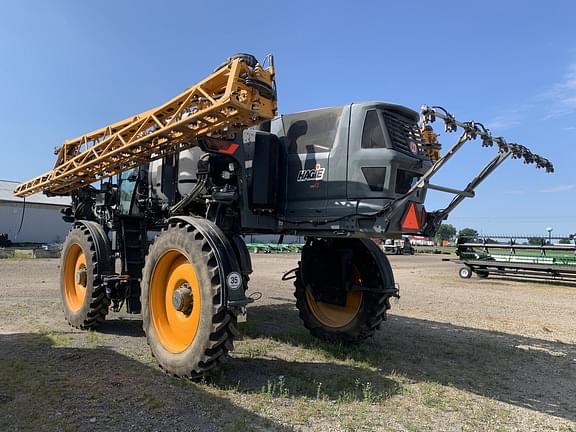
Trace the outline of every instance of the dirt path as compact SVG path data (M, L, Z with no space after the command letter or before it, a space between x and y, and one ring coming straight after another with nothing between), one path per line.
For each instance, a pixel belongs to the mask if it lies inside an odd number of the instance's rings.
M389 320L371 341L356 347L333 346L313 340L299 322L290 283L279 280L282 274L296 265L297 255L255 255L251 291L263 292L263 298L249 310L249 322L242 327L244 336L220 374L208 383L192 383L162 374L149 353L138 316L114 313L99 332L80 332L68 327L61 315L58 290L58 260L0 261L0 430L200 430L204 431L267 430L547 430L576 431L576 288L496 279L459 279L454 264L442 262L439 256L390 257L402 298L393 304Z

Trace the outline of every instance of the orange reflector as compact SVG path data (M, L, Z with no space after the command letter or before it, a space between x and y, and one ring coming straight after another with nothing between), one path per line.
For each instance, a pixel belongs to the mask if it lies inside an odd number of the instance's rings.
M209 137L205 137L203 141L205 142L207 147L213 150L215 150L221 153L229 155L233 155L239 147L239 145L233 142L225 140Z
M228 147L223 147L218 150L221 153L229 155L233 155L239 147L239 145L235 143L232 143L227 146Z
M421 215L419 213L417 204L413 202L409 202L407 209L402 220L401 225L403 231L419 231L422 225L424 213L423 211Z

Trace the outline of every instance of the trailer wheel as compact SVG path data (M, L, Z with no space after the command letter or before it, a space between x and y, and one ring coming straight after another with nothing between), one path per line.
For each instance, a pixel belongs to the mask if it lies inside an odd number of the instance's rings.
M356 343L373 335L386 317L386 311L390 308L389 299L392 293L374 290L357 290L346 293L344 306L322 302L314 298L311 283L306 279L301 262L299 267L296 271L295 286L296 305L303 323L313 336L331 342ZM354 285L375 288L379 286L384 287L394 287L394 281L391 268L385 255L375 246L376 251L368 251L361 242L353 242L355 261L352 266L351 281ZM312 255L316 259L322 259L322 254L308 243L302 256L303 261ZM315 280L313 290L328 292L334 288L328 282L324 283ZM380 271L375 259L383 260L384 275ZM378 254L376 258L370 252Z
M144 267L142 284L143 318L143 325L151 351L161 366L165 371L181 377L198 378L215 368L223 357L233 348L232 342L235 331L236 317L227 310L224 286L220 279L217 256L201 233L189 225L179 223L170 225L168 229L159 234L150 248Z
M459 276L464 279L466 279L471 278L472 274L472 272L470 268L468 267L461 267L459 270Z
M107 244L103 244L104 240L99 236L94 236L85 224L79 223L72 228L64 243L61 257L60 282L62 302L65 317L69 324L77 328L87 329L95 327L104 320L108 312L110 302L106 295L105 287L100 280L100 272L106 268L108 264Z

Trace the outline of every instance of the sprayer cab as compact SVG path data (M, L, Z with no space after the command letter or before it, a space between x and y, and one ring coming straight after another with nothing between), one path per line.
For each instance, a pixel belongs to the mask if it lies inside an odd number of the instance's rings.
M274 225L269 228L275 232L321 233L330 236L375 237L391 232L400 233L403 215L399 214L388 220L382 217L391 204L410 190L432 164L420 131L418 113L402 106L379 102L363 102L290 114L277 117L268 124L244 132L243 140L245 157L253 162L246 171L249 188L248 195L269 198L255 206L253 199L243 218L243 224L247 230L261 228L263 216L270 216ZM422 214L426 191L420 190L412 195L411 199L418 213Z

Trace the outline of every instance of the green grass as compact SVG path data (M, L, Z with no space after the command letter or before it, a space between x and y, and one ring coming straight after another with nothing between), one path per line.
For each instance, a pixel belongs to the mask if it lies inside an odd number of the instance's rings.
M91 330L87 330L83 332L80 334L84 335L85 339L88 344L93 346L97 346L102 344L104 340L104 336L96 331Z
M456 247L449 246L445 247L441 246L415 246L415 249L416 253L425 253L448 254L455 254L456 248Z
M40 334L46 337L50 341L53 346L58 347L65 347L70 346L73 340L73 336L68 333L48 331L49 332L41 332Z
M165 407L165 401L164 401L156 394L146 392L148 393L144 393L143 398L144 404L146 408L150 410L157 411Z
M0 430L46 430L55 429L63 424L55 416L54 408L65 393L63 383L55 377L54 371L39 361L32 361L16 358L8 359L0 358ZM42 415L31 415L31 407L35 413L42 413Z

